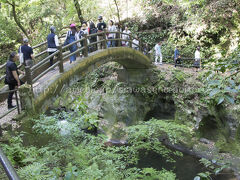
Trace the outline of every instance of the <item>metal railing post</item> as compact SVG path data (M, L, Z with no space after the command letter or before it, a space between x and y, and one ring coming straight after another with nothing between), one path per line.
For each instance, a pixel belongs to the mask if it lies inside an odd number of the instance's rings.
M87 44L88 46L87 41L87 34L82 35L84 36L84 38L83 42L84 48L83 53L84 57L88 57L88 48Z
M20 179L17 174L16 172L7 158L3 152L1 148L0 149L0 161L7 175L10 180L20 180Z
M62 46L61 44L58 48L59 52L58 56L59 64L59 72L62 73L64 72L63 59L62 50Z
M13 92L15 93L16 101L17 109L19 115L20 113L20 109L18 99L17 91Z
M32 75L31 71L30 66L25 66L25 68L26 80L27 84L32 85Z

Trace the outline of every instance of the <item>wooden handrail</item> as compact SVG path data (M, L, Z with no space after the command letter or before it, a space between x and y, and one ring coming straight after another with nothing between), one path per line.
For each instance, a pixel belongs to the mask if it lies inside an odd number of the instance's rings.
M32 80L32 83L34 83L39 79L49 72L51 70L57 66L58 64L59 66L59 61L57 62L41 73L36 77Z
M61 47L61 55L60 58L62 61L70 57L71 56L76 54L82 51L85 57L89 56L88 55L88 47L96 44L109 41L120 41L118 42L125 41L129 42L131 48L132 44L133 44L139 48L139 51L141 48L140 41L139 39L139 44L133 43L132 40L133 35L117 31L113 31L107 32L108 31L103 31L94 34L86 35L82 38L67 45ZM53 57L57 55L59 58L59 53L60 51L59 50L57 51L40 61L31 68L29 68L29 70L28 74L32 74L30 76L38 69L44 65L45 65L48 60ZM66 49L75 44L81 43L79 42L83 42L84 46L84 47L79 48L75 51L71 53L65 52L64 54L62 51ZM98 36L101 35L103 36L103 40L98 41L90 43L88 43L87 39L88 39L95 36ZM106 39L106 37L107 33L111 34L112 33L116 33L116 36L119 36L119 38L111 39ZM32 80L34 82L40 78L49 71L48 70L48 69L44 71ZM46 41L32 47L35 49L47 44L47 41ZM47 51L46 49L35 56L36 58L39 57L44 54L48 52ZM122 40L121 35L127 35L131 38L129 39L123 39ZM49 68L55 67L58 65L59 65L59 61L56 63L51 67ZM4 79L5 76L1 76L0 80ZM60 38L64 37L65 34L63 34ZM2 68L6 65L2 65L0 68ZM28 82L30 83L31 81L29 78ZM63 68L61 68L62 73L63 72ZM105 43L103 43L104 46Z
M1 65L0 68L1 69L5 68L6 64L7 63L5 63Z
M63 48L63 50L73 45L81 42L84 41L84 38L82 38L78 40L64 46L63 46L62 50Z
M47 44L47 41L45 41L41 43L32 47L32 49L35 49L44 45Z
M40 52L39 54L35 55L35 58L37 58L41 56L46 53L47 53L47 50Z
M63 56L63 60L64 60L70 57L71 56L76 54L84 50L85 48L86 47L81 47L83 48L80 48L77 50L65 56Z
M87 35L87 37L90 37L102 35L106 32L103 31L101 32L99 32L92 34Z
M52 58L53 57L59 53L58 49L57 51L56 51L52 54L45 58L41 61L34 65L31 69L31 71L35 70L36 69L40 66L42 66L40 65L47 61L51 59L49 58Z

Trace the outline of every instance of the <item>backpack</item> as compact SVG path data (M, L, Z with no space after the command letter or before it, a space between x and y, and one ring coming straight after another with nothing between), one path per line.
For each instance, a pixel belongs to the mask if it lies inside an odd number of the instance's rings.
M90 34L94 34L98 32L97 28L92 28L94 29L90 29Z
M21 46L20 46L19 51L18 55L19 53L19 58L20 64L23 64L24 62L24 56L21 49L23 47Z

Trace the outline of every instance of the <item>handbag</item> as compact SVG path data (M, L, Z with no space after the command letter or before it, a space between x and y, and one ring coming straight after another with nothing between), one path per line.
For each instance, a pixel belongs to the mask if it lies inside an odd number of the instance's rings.
M21 50L22 46L20 46L19 53L19 58L20 64L23 64L24 62L24 56Z

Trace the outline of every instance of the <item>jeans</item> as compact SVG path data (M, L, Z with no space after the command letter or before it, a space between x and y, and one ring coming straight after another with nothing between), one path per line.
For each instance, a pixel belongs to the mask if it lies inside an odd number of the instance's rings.
M107 45L108 49L110 47L115 47L116 45L115 46L115 41L111 40L112 41L107 41ZM109 37L108 39L115 39L113 37Z

